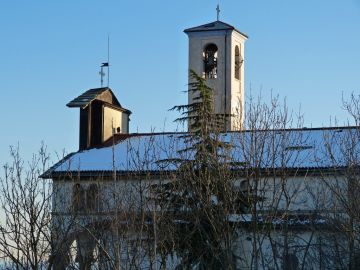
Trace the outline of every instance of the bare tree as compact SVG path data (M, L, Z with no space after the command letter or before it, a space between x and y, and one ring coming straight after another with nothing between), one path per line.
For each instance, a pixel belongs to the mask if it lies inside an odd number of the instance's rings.
M360 201L359 197L360 185L360 181L359 177L360 173L360 131L359 127L360 111L360 96L352 94L349 100L343 100L343 109L348 112L350 118L346 126L332 130L325 131L323 135L325 144L318 156L319 166L327 166L331 168L329 173L322 174L324 188L330 196L331 200L327 200L327 205L323 208L329 210L327 215L328 219L332 221L334 232L328 244L331 248L327 250L336 260L338 267L349 269L358 269L360 265L360 232L359 228L360 220Z
M306 132L301 130L302 124L302 114L295 115L289 111L285 102L281 103L278 97L272 97L269 103L265 103L261 98L255 99L250 96L246 105L245 121L243 125L246 131L235 133L232 136L233 143L236 147L234 158L243 166L238 168L238 176L236 181L239 188L246 191L249 196L249 205L248 210L239 221L237 248L238 265L252 269L263 269L269 267L275 269L296 269L306 264L302 257L303 251L310 245L309 241L304 241L300 233L293 231L300 227L300 220L308 219L309 209L304 208L304 200L306 200L306 178L307 174L298 169L309 156L304 154L309 147L307 142L308 136ZM311 230L302 226L304 230Z
M32 157L32 160L27 164L20 158L19 147L10 147L10 154L13 162L4 166L4 176L0 178L1 182L1 200L3 220L0 227L0 251L5 261L6 265L15 269L39 269L48 265L51 251L51 186L48 182L38 178L48 166L49 156L44 145L42 145L38 153Z

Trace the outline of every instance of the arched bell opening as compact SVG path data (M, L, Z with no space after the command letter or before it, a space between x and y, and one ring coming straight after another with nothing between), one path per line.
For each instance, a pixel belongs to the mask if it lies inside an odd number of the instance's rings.
M217 73L218 53L218 47L214 44L213 43L206 45L206 46L203 53L204 67L204 77L207 78L217 78Z
M239 80L240 78L240 70L242 69L240 69L243 62L243 61L240 54L240 50L238 45L236 45L235 48L235 62L234 77Z

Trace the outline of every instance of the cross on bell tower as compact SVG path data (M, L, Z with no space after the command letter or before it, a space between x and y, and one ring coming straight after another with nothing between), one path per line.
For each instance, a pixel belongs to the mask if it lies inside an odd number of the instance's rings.
M217 21L219 21L220 10L219 5L218 3L216 10L217 12Z

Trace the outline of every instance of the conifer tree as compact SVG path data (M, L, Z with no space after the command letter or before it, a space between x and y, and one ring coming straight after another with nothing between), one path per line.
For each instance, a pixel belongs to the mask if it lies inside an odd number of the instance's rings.
M191 269L195 266L199 269L234 269L231 247L235 227L229 220L229 216L237 211L239 197L233 187L233 177L229 167L230 159L226 152L231 146L222 141L220 131L227 116L222 114L215 114L214 107L213 90L207 86L205 80L194 72L190 71L192 81L188 91L193 92L194 96L193 102L187 105L174 106L171 110L178 110L182 116L174 121L187 122L190 132L183 136L187 146L179 151L190 153L191 159L183 159L172 182L159 187L159 204L166 209L167 215L158 223L161 231L170 231L160 228L169 228L170 223L172 229L170 233L164 235L164 240L160 244L165 251L174 253L181 258L181 265L178 269Z

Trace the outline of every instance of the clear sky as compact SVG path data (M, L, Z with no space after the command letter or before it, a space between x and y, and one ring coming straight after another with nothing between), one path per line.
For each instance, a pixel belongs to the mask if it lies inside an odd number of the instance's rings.
M78 109L67 109L66 103L86 90L100 86L99 68L101 63L107 61L107 36L110 35L110 62L111 66L110 85L123 107L132 110L130 132L171 131L177 127L173 122L177 115L166 111L172 106L186 103L186 97L183 92L187 87L188 41L183 29L215 21L217 0L183 0L179 1L159 0L101 0L24 1L2 1L0 9L0 81L1 96L0 117L1 128L0 137L0 163L7 161L9 145L19 144L25 159L38 149L41 141L45 141L53 155L64 148L68 153L78 149ZM287 99L289 107L297 111L300 105L305 118L305 127L329 126L330 117L337 117L341 124L348 118L341 108L342 95L348 97L351 93L360 94L360 0L220 0L221 20L234 26L249 36L245 49L245 92L249 93L251 87L253 95L261 93L267 98L271 92Z

